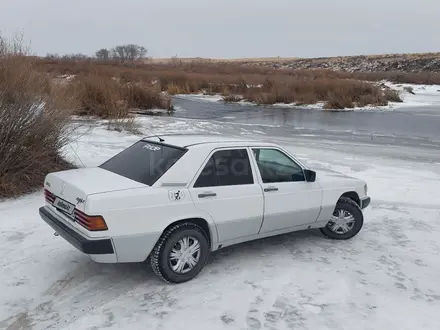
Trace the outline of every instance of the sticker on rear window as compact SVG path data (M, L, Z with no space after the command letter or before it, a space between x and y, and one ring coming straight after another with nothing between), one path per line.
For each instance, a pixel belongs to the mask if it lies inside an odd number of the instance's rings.
M143 148L153 151L157 151L161 150L161 147L157 146L158 145L147 144L143 146Z

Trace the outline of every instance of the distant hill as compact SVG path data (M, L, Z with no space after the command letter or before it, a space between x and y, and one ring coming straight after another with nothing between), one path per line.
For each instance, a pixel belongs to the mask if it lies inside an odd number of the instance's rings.
M329 69L337 71L354 72L386 72L390 71L399 72L435 72L440 73L440 53L416 53L412 54L393 54L377 55L328 57L314 58L285 58L277 57L255 58L222 59L200 58L161 58L146 60L151 63L187 62L195 62L234 63L249 66L263 66L277 68L308 69Z

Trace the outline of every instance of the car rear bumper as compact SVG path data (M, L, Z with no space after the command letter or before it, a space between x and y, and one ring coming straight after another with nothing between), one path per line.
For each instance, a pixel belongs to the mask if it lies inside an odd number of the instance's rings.
M367 196L362 199L361 198L360 205L361 209L364 209L369 206L371 202L371 198Z
M98 260L102 254L103 260L117 259L115 253L111 239L90 239L73 230L61 221L48 210L47 207L40 207L39 212L42 219L50 226L62 237L80 251L91 256L93 260L98 261ZM114 255L114 258L108 258L108 255Z

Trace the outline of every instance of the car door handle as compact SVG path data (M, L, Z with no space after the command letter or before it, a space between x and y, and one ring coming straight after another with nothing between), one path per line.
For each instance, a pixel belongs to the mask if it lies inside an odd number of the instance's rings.
M198 194L199 199L200 198L213 197L217 196L217 194L215 193L200 193L202 194Z
M279 189L276 187L268 187L264 189L264 192L278 191Z

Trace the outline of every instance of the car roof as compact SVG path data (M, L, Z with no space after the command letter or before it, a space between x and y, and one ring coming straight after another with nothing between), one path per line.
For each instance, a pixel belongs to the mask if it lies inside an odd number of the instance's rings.
M252 139L227 135L205 134L171 134L167 135L152 136L144 137L143 140L147 140L153 142L161 142L165 144L186 148L197 146L210 144L211 146L228 145L226 146L234 145L238 146L257 145L266 145L274 146L275 144L266 142L256 139ZM160 138L165 141L160 141L159 138Z

